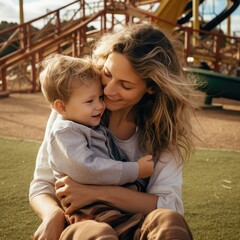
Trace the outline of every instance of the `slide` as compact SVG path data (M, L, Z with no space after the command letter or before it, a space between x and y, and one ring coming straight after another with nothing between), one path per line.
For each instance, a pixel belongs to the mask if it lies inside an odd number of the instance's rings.
M235 9L240 5L240 0L231 0L230 4L220 13L213 19L210 21L202 25L200 28L203 30L209 31L216 27L219 24L229 16L230 16Z
M160 3L159 7L155 10L154 15L166 20L175 24L176 24L177 20L182 14L185 8L189 1L190 0L180 0L182 1L176 0L161 0Z
M160 19L157 23L157 25L161 28L170 30L171 29L176 25L177 21L177 19L181 16L189 1L190 0L157 0L159 1L153 0L138 0L134 3L135 9L131 7L127 6L127 10L130 15L136 16L138 17L135 12L139 12L139 14L147 16L152 14L157 17L161 19L163 20L161 21ZM160 3L160 4L154 12L150 13L150 14L144 10L136 7L139 5L149 4L150 3Z
M217 73L213 71L197 68L192 68L188 67L183 69L186 74L193 74L196 78L196 79L198 86L198 90L202 91L206 93L205 104L207 105L211 105L213 97L214 98L227 98L236 100L240 100L240 78L220 73Z
M236 77L230 76L212 71L198 68L185 68L184 71L188 74L194 74L196 77L198 85L198 89L206 93L205 104L211 105L213 98L218 98L220 97L238 100L240 100L240 79ZM163 20L158 22L159 27L165 27L169 29L174 26L164 21L164 20L169 22L172 24L183 24L187 22L191 19L192 15L192 1L186 0L161 0L159 7L155 10L153 14ZM228 17L240 4L240 0L231 0L229 5L226 6L226 8L210 21L201 25L200 28L206 31L209 31L213 29L220 23ZM150 1L148 0L139 0L139 5L145 1ZM198 4L202 4L205 0L200 0Z
M192 16L192 1L190 1L187 5L183 11L183 13L184 13L182 17L178 19L177 24L180 24L181 25L188 22L188 20L189 22ZM204 1L205 0L200 0L199 3L199 5L203 3Z
M240 4L240 0L231 0L229 5L227 5L225 9L221 12L214 18L210 21L206 23L201 24L200 29L207 31L211 31L213 29L219 24L223 21L229 16L237 9ZM181 25L187 22L191 19L192 15L192 1L190 1L187 5L183 11L184 13L189 12L177 20L177 23ZM204 1L205 0L200 0L199 4L202 4Z

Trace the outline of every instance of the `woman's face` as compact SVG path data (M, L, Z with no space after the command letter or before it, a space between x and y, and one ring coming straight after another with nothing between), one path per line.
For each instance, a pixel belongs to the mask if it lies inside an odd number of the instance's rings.
M102 72L102 83L104 87L104 99L106 106L107 110L114 111L123 110L130 111L134 105L138 103L145 93L148 92L146 82L135 73L128 59L122 54L116 52L112 52L108 57L104 65Z

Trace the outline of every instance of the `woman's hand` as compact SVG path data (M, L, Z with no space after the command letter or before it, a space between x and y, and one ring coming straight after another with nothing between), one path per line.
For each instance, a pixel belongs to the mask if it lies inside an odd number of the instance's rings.
M61 203L62 206L65 211L66 214L70 214L72 213L76 210L94 202L98 201L97 194L100 190L101 186L87 185L79 184L74 181L69 177L67 176L62 178L55 183L56 195Z
M94 220L94 218L90 216L82 216L76 213L75 214L69 215L65 215L66 221L70 224L74 224L74 223L83 221L88 220Z
M55 183L56 195L61 202L66 213L71 215L74 211L87 205L96 202L103 202L119 209L122 209L128 212L136 213L140 213L147 214L155 209L157 205L158 196L151 194L134 191L130 189L119 186L107 186L91 185L87 185L79 184L75 182L69 177L64 177ZM138 199L138 201L135 200Z
M65 216L63 210L60 209L53 212L48 217L44 218L42 222L36 231L33 238L35 240L43 240L47 239L52 240L57 240L59 239L61 234L64 229L65 223Z

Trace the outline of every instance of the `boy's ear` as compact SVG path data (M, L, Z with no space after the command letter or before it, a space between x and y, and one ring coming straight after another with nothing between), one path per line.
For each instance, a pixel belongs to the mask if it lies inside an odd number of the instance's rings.
M54 101L53 106L54 108L59 114L64 115L65 115L66 111L64 102L58 99Z

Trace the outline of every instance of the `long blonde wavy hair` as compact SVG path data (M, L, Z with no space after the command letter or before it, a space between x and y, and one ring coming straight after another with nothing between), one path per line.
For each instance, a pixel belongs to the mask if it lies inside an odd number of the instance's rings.
M116 33L108 33L102 36L96 44L93 53L93 59L100 70L111 52L117 52L126 56L134 70L140 77L146 81L148 87L154 89L154 94L145 94L141 100L135 106L131 112L131 116L138 127L139 131L139 148L145 153L149 153L153 155L155 160L159 159L160 154L166 150L177 151L181 156L181 164L189 157L193 146L192 138L193 133L190 121L190 117L195 106L191 99L193 91L193 86L188 82L182 71L182 62L178 53L183 51L175 48L180 46L178 41L172 40L157 28L149 24L139 24L125 27Z

